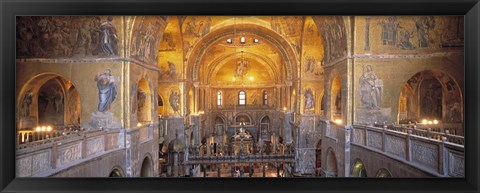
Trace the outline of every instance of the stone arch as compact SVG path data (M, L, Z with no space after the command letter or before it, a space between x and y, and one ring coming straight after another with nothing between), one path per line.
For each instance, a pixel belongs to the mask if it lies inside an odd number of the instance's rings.
M464 118L463 111L463 96L461 88L458 83L458 81L449 74L443 71L435 69L431 69L429 70L424 70L417 72L412 76L403 84L403 88L405 87L410 88L412 97L413 104L416 107L411 107L410 111L412 111L416 119L412 121L420 122L423 119L429 116L425 111L427 106L431 106L425 101L432 101L427 99L431 95L427 95L429 91L433 92L434 98L434 104L437 104L436 112L434 117L439 119L445 123L462 123ZM402 99L402 96L407 95L402 88L399 94L399 105ZM400 115L400 105L398 109ZM461 129L459 132L464 133Z
M251 52L244 52L244 57L247 59L253 59L255 60L266 68L268 72L268 75L272 78L274 78L274 83L280 83L281 81L281 76L274 76L277 74L283 74L283 72L275 66L275 62L273 62L270 58ZM206 83L207 84L212 84L212 80L221 68L228 62L235 58L237 53L228 53L230 54L225 54L215 59L207 65L212 67L207 70L207 71L203 77L202 81Z
M242 121L246 123L247 125L247 123L251 124L255 124L255 121L250 114L244 112L240 112L235 115L233 121L232 119L233 124L237 124L241 123L238 121Z
M375 177L379 177L388 178L392 177L391 173L388 169L384 168L382 168L378 170L375 176Z
M327 150L326 158L325 173L326 177L335 177L339 174L337 174L338 170L338 165L336 156L334 151L333 148L329 147Z
M142 163L140 173L140 177L153 177L154 175L154 169L153 162L150 155L148 154L146 155L145 155L143 160Z
M69 103L75 103L71 110L77 110L78 121L81 117L80 106L80 96L74 83L70 80L66 79L63 75L51 72L45 72L32 77L21 87L16 101L17 105L16 113L19 118L18 127L20 129L31 129L41 123L47 124L52 126L57 125L64 125L70 123L69 108ZM43 119L46 112L53 119ZM72 100L68 100L70 95L75 95ZM41 107L39 105L42 100ZM55 87L49 87L53 85ZM44 93L48 91L50 93Z
M108 177L122 177L126 176L124 174L124 172L121 167L117 166L114 166L110 171L112 172L110 172Z
M277 47L280 54L285 62L285 70L281 73L285 73L286 80L292 80L296 75L296 58L298 58L294 50L287 40L272 30L258 25L252 24L242 24L242 30L253 34L270 42ZM192 77L193 81L198 81L199 69L200 62L208 47L214 44L218 41L223 40L223 38L233 34L234 25L230 25L223 27L219 28L214 31L209 33L201 39L194 45L193 50L190 54L186 56L187 60L186 70L188 78Z
M367 174L366 169L364 164L361 160L357 158L354 162L354 164L352 168L352 177L367 177Z

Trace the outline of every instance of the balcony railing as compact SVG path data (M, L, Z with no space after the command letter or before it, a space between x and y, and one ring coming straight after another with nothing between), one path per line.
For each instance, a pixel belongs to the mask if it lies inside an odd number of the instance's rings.
M437 176L464 177L464 150L463 141L458 143L454 143L455 140L460 139L461 136L452 136L448 134L409 128L390 126L385 126L382 128L358 125L354 125L351 132L351 140L352 144L361 147L383 154L387 156L404 162L423 171L428 172Z

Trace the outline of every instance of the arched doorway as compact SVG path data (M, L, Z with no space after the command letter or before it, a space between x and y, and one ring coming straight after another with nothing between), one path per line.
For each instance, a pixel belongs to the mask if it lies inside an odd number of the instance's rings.
M358 159L357 159L353 167L352 176L353 177L367 177L367 175L365 167L362 161Z
M433 123L437 122L446 128L451 128L450 132L459 135L463 135L463 105L462 92L456 80L446 73L435 70L425 70L414 75L404 84L399 96L398 119L400 123L416 122L422 124L433 122Z
M122 172L117 168L115 168L110 172L109 177L123 177Z
M55 131L66 127L67 125L71 128L79 128L81 119L80 102L80 96L73 82L59 75L51 73L47 73L38 75L29 80L22 88L17 99L17 114L18 118L17 143L23 143L47 139L56 135Z
M153 171L152 162L149 157L145 157L142 163L141 171L140 176L141 177L153 177Z
M379 170L378 171L376 175L376 177L378 177L389 178L393 176L391 174L387 169L383 168Z
M326 159L327 163L326 164L325 177L337 177L337 160L334 152L332 148L329 148Z

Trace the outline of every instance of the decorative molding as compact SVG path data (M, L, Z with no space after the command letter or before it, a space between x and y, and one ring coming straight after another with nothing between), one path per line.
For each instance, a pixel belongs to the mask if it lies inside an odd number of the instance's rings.
M370 59L409 59L426 58L439 57L443 57L450 56L456 54L463 54L463 52L458 52L452 51L450 52L438 52L426 54L357 54L347 57L350 59L360 58L363 59L365 58Z
M148 64L144 62L138 60L134 58L129 58L116 57L112 58L17 58L16 61L18 63L24 62L45 63L91 63L112 62L130 62L151 70L160 71L158 67L153 64Z

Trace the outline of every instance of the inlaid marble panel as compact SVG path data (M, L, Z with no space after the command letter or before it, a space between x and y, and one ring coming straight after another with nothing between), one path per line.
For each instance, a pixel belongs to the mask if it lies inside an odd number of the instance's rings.
M70 163L81 159L81 155L82 147L81 143L78 143L64 147L59 148L58 152L57 164L57 168L58 168Z
M412 143L412 161L415 163L420 165L434 170L438 170L438 146L431 144L423 142L413 140Z
M398 137L390 135L386 135L386 145L385 143L386 148L386 152L402 158L405 158L406 152L406 143L405 139Z
M382 150L382 134L377 132L366 131L368 132L368 142L367 146L372 147L376 149Z
M104 136L102 135L94 138L88 139L87 146L87 156L89 156L95 154L100 153L104 151Z

